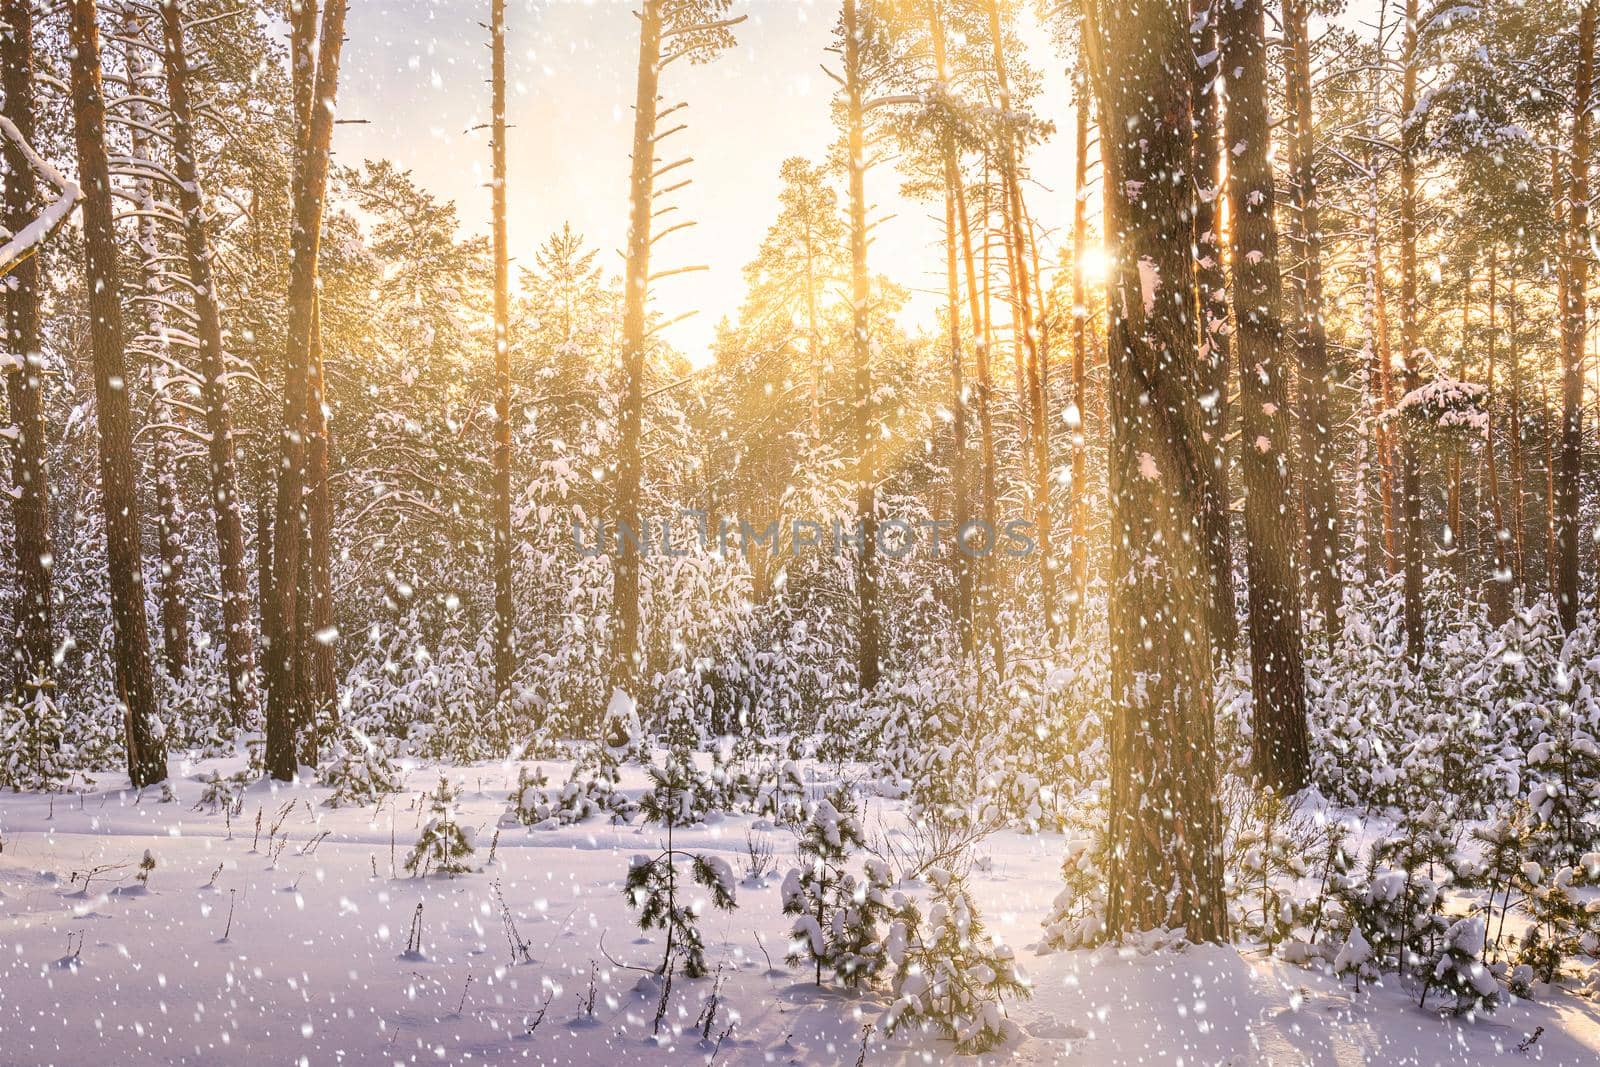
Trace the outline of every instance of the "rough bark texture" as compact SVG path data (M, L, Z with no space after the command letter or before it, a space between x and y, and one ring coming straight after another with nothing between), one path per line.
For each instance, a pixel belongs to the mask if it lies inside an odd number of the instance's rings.
M843 0L844 41L843 59L846 96L848 193L850 224L851 268L852 346L855 367L854 408L854 434L857 448L856 509L861 534L860 567L857 579L858 607L858 684L863 693L876 686L879 676L880 638L878 603L876 455L871 357L868 320L870 294L867 261L867 231L864 183L865 161L863 102L863 67L857 0Z
M492 200L494 259L494 331L496 390L493 457L494 469L494 521L493 542L495 581L495 693L502 700L509 688L515 664L511 548L511 386L509 344L509 260L507 232L505 50L505 0L491 0L492 91Z
M1567 217L1564 237L1565 281L1561 320L1561 428L1552 507L1557 541L1555 589L1559 616L1565 631L1576 626L1579 604L1579 481L1581 470L1583 399L1582 361L1586 337L1589 239L1588 228L1589 167L1596 22L1600 0L1589 0L1582 8L1577 33L1578 58L1573 95L1572 139L1565 202Z
M640 14L640 39L630 193L630 216L626 254L622 349L623 394L620 412L615 513L618 545L613 574L613 609L616 621L612 657L612 685L631 693L642 665L640 641L640 585L639 508L642 471L640 448L646 344L646 323L655 159L654 140L656 127L662 24L662 0L644 0Z
M186 672L189 660L189 615L185 586L184 513L173 430L186 419L180 408L171 402L171 383L162 383L176 363L168 339L162 239L157 226L158 206L153 178L137 170L130 185L139 214L135 224L145 334L133 343L149 361L141 368L150 385L152 421L157 423L149 462L155 491L156 541L159 579L156 589L161 636L162 661L169 677L178 678ZM128 96L126 108L132 159L145 164L155 164L154 113L146 99L160 95L159 78L147 61L150 49L144 17L130 5L121 7L121 39L124 49Z
M1309 26L1309 0L1284 0L1284 34L1289 47L1287 96L1291 112L1290 164L1297 217L1300 258L1294 275L1300 301L1294 335L1299 358L1299 423L1306 536L1306 588L1310 609L1319 616L1330 638L1337 630L1337 615L1342 597L1339 558L1341 520L1335 481L1337 454L1333 438L1333 422L1322 272L1322 238L1316 179Z
M971 518L967 466L967 403L961 330L961 306L956 188L962 180L953 128L947 126L940 136L944 189L947 315L949 335L952 408L952 452L950 475L952 482L952 522L959 538ZM973 560L966 552L958 550L952 555L957 581L957 621L963 652L972 656L975 647L973 621ZM947 57L939 0L929 0L929 20L935 55L936 77L941 88L948 84Z
M1484 449L1488 496L1492 523L1492 571L1485 588L1489 625L1499 627L1510 618L1512 571L1510 560L1511 534L1506 525L1502 505L1498 462L1496 452L1496 426L1495 419L1497 352L1497 249L1491 246L1488 267L1487 395L1485 407L1487 418Z
M252 722L258 702L255 650L248 585L248 567L239 496L236 454L229 400L221 314L213 268L213 255L205 223L205 207L199 180L181 12L177 3L161 8L167 90L172 118L174 172L180 183L178 199L184 222L184 245L193 293L200 348L202 397L205 409L212 510L219 561L226 666L228 674L231 710L236 726Z
M1281 319L1282 300L1274 210L1274 183L1270 158L1270 125L1266 105L1266 54L1262 0L1222 4L1219 31L1223 68L1228 72L1227 141L1231 148L1229 186L1234 294L1240 367L1240 414L1244 481L1249 630L1253 703L1252 763L1255 773L1272 786L1291 792L1306 784L1309 763L1299 601L1298 516L1295 508L1294 449L1288 406L1291 365L1285 357Z
M112 198L105 142L105 105L101 77L101 55L94 0L72 0L70 8L72 111L83 199L82 219L90 321L90 339L95 385L102 501L104 507L112 623L115 685L124 710L128 771L133 785L142 787L166 778L166 749L158 725L147 619L145 614L140 537L141 511L136 480Z
M1035 322L1027 258L1027 243L1016 137L1010 125L1002 129L998 148L1000 172L1006 195L1007 243L1012 255L1012 295L1017 314L1018 350L1023 359L1025 405L1031 430L1025 443L1031 447L1034 532L1037 544L1042 609L1047 637L1053 645L1058 638L1061 624L1056 602L1055 567L1050 481L1050 447L1047 397L1045 393L1046 369ZM988 14L1000 112L1011 115L1011 99L998 0L990 0Z
M1215 57L1209 65L1195 64L1192 85L1193 107L1192 181L1195 191L1193 231L1197 259L1196 298L1202 362L1206 375L1203 397L1204 445L1197 474L1201 489L1210 590L1208 602L1208 629L1220 662L1231 661L1238 642L1229 492L1230 482L1226 441L1228 432L1230 359L1227 288L1220 234L1221 171L1219 159L1222 135L1218 84L1221 68ZM1191 0L1196 55L1217 56L1216 10L1212 0Z
M292 227L283 416L273 527L271 596L265 607L267 703L265 761L268 774L283 781L293 777L297 756L296 731L301 695L297 674L297 601L306 548L304 540L307 439L311 428L308 413L315 327L316 271L325 198L333 115L346 6L344 0L330 0L323 12L312 102L303 113L307 123L296 177Z
M1150 927L1183 927L1193 941L1220 940L1226 932L1217 810L1210 652L1203 640L1208 585L1199 496L1191 475L1204 433L1199 398L1204 379L1193 312L1193 267L1188 199L1180 190L1188 172L1191 134L1189 105L1191 53L1186 4L1172 0L1088 0L1086 38L1098 102L1106 183L1107 225L1118 253L1110 296L1110 479L1112 518L1112 681L1110 851L1107 921L1111 937ZM1143 299L1151 274L1157 281L1152 299Z
M979 432L980 516L987 530L996 531L998 518L995 442L992 412L993 382L990 346L971 233L964 182L958 179L954 192L962 245L962 255L974 341L974 367L976 380L973 398ZM975 611L979 618L979 626L988 645L995 676L1002 679L1006 670L1003 637L999 629L995 579L995 553L991 551L979 558L975 588Z
M44 382L41 343L39 259L33 254L12 266L5 289L6 336L4 358L10 422L17 435L12 445L12 483L17 493L14 508L14 547L17 570L15 646L12 655L12 688L23 691L52 677L52 554L49 511L49 486L43 402ZM30 145L35 134L32 0L4 0L0 7L0 82L6 114ZM14 234L30 223L40 207L37 177L19 148L4 140L4 226Z
M1085 273L1087 246L1088 149L1091 105L1086 66L1080 62L1075 81L1075 137L1072 248L1073 252L1071 358L1073 408L1076 424L1072 426L1071 484L1072 488L1069 609L1068 616L1069 633L1074 632L1085 607L1088 576L1087 431L1085 423L1087 399L1086 372L1089 319Z
M1417 210L1416 169L1422 130L1419 122L1402 124L1399 157L1400 213L1401 321L1403 388L1407 395L1422 384L1419 362L1421 344L1417 297ZM1400 532L1403 578L1404 624L1409 657L1419 660L1425 643L1422 554L1424 534L1421 515L1421 477L1416 445L1402 420L1395 420L1400 476ZM1417 77L1417 0L1406 0L1402 81L1401 116L1411 116L1416 111Z

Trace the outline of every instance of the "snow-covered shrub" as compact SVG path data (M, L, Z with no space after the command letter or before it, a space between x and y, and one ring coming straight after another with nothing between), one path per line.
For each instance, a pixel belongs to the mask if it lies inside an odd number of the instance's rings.
M897 894L895 916L886 944L885 954L894 969L891 1004L880 1025L889 1033L906 1024L923 1024L955 1042L958 1053L983 1053L1013 1040L1020 1031L1005 1014L1005 998L1032 995L1009 947L993 943L962 877L937 867L927 873L934 892L925 917L913 901Z
M454 876L472 870L467 860L475 851L471 832L458 823L454 807L458 794L441 773L439 783L428 799L432 816L423 827L413 848L404 865L406 870L415 875L423 876L432 873Z
M1291 935L1302 916L1295 894L1295 883L1310 872L1309 858L1317 831L1316 822L1299 809L1297 802L1231 774L1221 783L1221 807L1224 824L1224 881L1229 900L1230 929L1274 947Z
M318 767L318 782L333 788L325 803L331 807L350 805L360 806L376 802L383 795L400 791L402 787L402 776L385 741L368 735L352 725L345 725L335 732L326 755Z
M1448 925L1443 916L1442 889L1457 878L1466 861L1456 852L1451 821L1437 806L1407 816L1390 836L1374 843L1363 879L1352 879L1339 896L1346 923L1340 933L1347 933L1349 927L1359 927L1372 952L1375 969L1416 975L1436 959L1441 937Z
M1585 952L1594 956L1600 925L1600 905L1592 900L1586 902L1575 897L1572 889L1600 879L1590 875L1600 875L1600 854L1588 854L1578 866L1561 866L1548 871L1532 861L1525 864L1522 873L1525 884L1524 908L1530 921L1517 952L1516 963L1529 966L1540 981L1555 982L1566 960Z
M1448 999L1448 1012L1456 1015L1492 1012L1500 1002L1500 987L1498 981L1481 959L1485 945L1485 925L1482 916L1472 915L1456 920L1445 929L1438 952L1427 969L1419 1004L1425 1006L1431 993Z
M43 791L58 788L78 765L76 746L66 732L67 722L53 695L53 687L46 679L37 679L27 690L0 701L0 787L16 790Z
M860 878L847 869L854 851L866 846L854 795L843 785L828 797L815 802L798 842L799 866L788 871L781 888L784 914L794 916L789 960L813 960L819 985L825 969L846 986L868 984L885 965L882 931L890 910L888 865L870 857Z

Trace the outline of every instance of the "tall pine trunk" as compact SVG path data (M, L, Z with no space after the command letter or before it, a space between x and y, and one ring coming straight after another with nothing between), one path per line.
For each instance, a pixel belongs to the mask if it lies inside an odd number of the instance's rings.
M1210 649L1194 636L1203 632L1208 594L1200 500L1190 467L1204 432L1200 396L1205 384L1192 301L1194 279L1188 197L1181 192L1190 164L1189 72L1193 61L1184 6L1171 0L1088 0L1085 37L1099 103L1107 224L1117 252L1110 302L1110 477L1112 520L1112 669L1111 778L1107 920L1111 937L1153 927L1183 928L1192 942L1220 940L1227 934L1217 809Z
M1060 620L1056 602L1054 546L1050 478L1050 442L1047 398L1045 388L1046 372L1032 303L1022 191L1019 176L1018 141L1009 123L1012 110L999 0L989 0L988 15L1000 111L1005 118L998 147L1000 175L1005 194L1005 217L1007 244L1011 253L1012 293L1016 314L1016 350L1023 369L1025 409L1030 430L1024 441L1030 447L1034 521L1041 594L1041 605L1047 638L1053 646L1059 638Z
M961 335L961 302L958 247L960 228L957 219L956 188L962 180L953 127L947 123L940 136L944 188L946 283L953 440L950 473L952 484L952 520L959 544L953 558L957 581L957 621L963 653L970 656L974 653L973 604L973 560L965 549L964 532L971 517L967 468L968 430L964 358ZM934 50L937 82L941 92L948 88L948 70L940 0L929 0L929 21Z
M1497 247L1490 245L1488 275L1487 389L1485 408L1487 416L1484 451L1492 530L1492 572L1486 588L1488 619L1491 626L1502 626L1510 617L1512 573L1509 556L1511 536L1506 526L1502 506L1495 429L1497 350Z
M255 677L256 663L248 584L248 567L239 496L236 454L229 400L221 311L213 265L213 253L205 223L205 204L198 175L197 157L181 11L176 3L161 7L165 66L179 204L184 223L184 242L197 322L212 504L220 574L225 660L229 683L230 705L235 724L243 727L253 719L259 696Z
M1270 125L1266 104L1266 54L1262 0L1223 3L1218 28L1223 67L1228 72L1227 141L1231 146L1229 185L1234 293L1240 366L1240 415L1244 480L1249 629L1254 720L1252 764L1256 775L1276 788L1294 792L1306 783L1309 765L1297 554L1298 526L1295 508L1294 448L1288 408L1290 365L1285 356L1281 326L1282 300L1274 216L1274 181L1270 159Z
M998 497L996 483L996 452L992 410L993 380L988 324L983 312L983 292L980 288L967 205L965 185L958 174L954 190L957 219L959 224L965 277L974 342L976 384L973 397L979 432L979 468L980 518L990 537L998 528ZM995 552L989 551L979 558L975 583L974 609L989 647L996 678L1003 678L1005 671L1004 644L998 621L998 613Z
M491 0L492 95L492 199L494 259L494 332L496 391L493 459L494 463L494 526L493 541L495 580L495 690L497 699L505 699L514 669L514 613L511 554L511 390L509 346L509 259L506 216L507 206L505 59L505 0Z
M1202 362L1206 375L1202 448L1196 467L1201 489L1209 583L1208 630L1220 662L1231 661L1238 643L1230 510L1230 484L1227 449L1230 363L1227 293L1220 228L1221 179L1220 154L1222 136L1218 81L1222 70L1217 57L1217 12L1215 0L1190 0L1196 56L1212 56L1210 64L1195 63L1192 75L1192 127L1191 163L1194 189L1194 243L1197 254L1196 302Z
M1560 620L1568 632L1576 626L1579 603L1579 480L1581 472L1583 401L1582 362L1586 338L1589 239L1588 226L1589 167L1596 25L1600 0L1587 0L1582 9L1577 32L1578 57L1573 96L1572 140L1565 203L1567 215L1564 239L1564 299L1561 310L1561 429L1552 508L1555 519L1557 550L1555 589Z
M14 264L4 285L6 322L5 367L11 426L17 435L12 444L12 476L15 493L14 544L17 573L13 688L25 692L52 678L52 550L44 405L44 379L40 307L41 275L37 253ZM25 142L34 140L34 56L32 0L3 0L0 6L0 89L4 92L5 112ZM15 234L32 221L40 206L37 176L19 146L4 138L4 228Z
M1091 106L1086 65L1080 61L1075 79L1075 138L1072 240L1073 267L1071 281L1072 316L1071 355L1073 417L1068 422L1072 434L1071 479L1072 492L1071 513L1070 584L1068 623L1069 633L1075 633L1086 606L1088 567L1088 544L1086 386L1087 342L1089 327L1085 265L1087 246L1088 149Z
M132 191L136 199L139 278L148 330L149 362L145 370L150 383L153 420L166 425L157 425L151 456L157 526L156 544L160 578L156 590L161 633L162 659L169 677L176 679L185 673L189 660L189 614L184 585L186 560L183 530L183 512L173 428L182 421L181 410L171 402L171 383L163 383L176 363L168 338L163 252L157 228L158 209L153 178L146 172L157 165L154 152L154 117L148 101L160 93L146 59L150 49L144 20L131 6L123 6L121 25L128 93L127 112L131 154L135 164Z
M307 554L304 541L307 440L311 427L309 412L316 323L316 276L329 161L333 115L346 9L345 0L330 0L324 9L311 101L302 114L305 124L293 198L283 417L273 525L271 593L265 609L267 695L265 765L270 776L285 781L294 776L297 755L296 730L302 715L299 675L303 668L297 646L299 610L300 572Z
M109 169L105 141L106 120L95 0L70 0L71 79L73 122L83 196L82 220L99 447L101 493L104 510L113 637L114 684L125 715L125 742L130 780L138 788L166 779L166 747L159 726L144 597L141 544L141 508L135 472L118 264Z
M630 187L630 205L624 286L622 357L623 391L620 412L615 512L617 547L613 576L613 609L616 624L612 652L612 685L631 693L644 660L640 642L640 542L639 509L642 468L640 449L646 342L646 309L648 292L655 158L654 147L660 67L663 0L643 0L640 13L640 35Z
M1301 260L1296 274L1300 300L1295 336L1299 359L1299 411L1306 534L1306 585L1311 611L1320 616L1330 638L1337 630L1337 614L1342 597L1339 561L1341 519L1334 476L1336 467L1322 270L1322 237L1314 155L1314 129L1309 27L1309 0L1284 0L1284 32L1289 46L1287 95L1292 117L1290 156Z
M877 686L880 669L880 627L878 599L876 456L871 355L869 336L869 280L867 260L867 231L864 175L866 166L863 100L863 62L858 0L843 0L843 61L846 98L848 194L850 223L852 342L855 372L853 404L857 467L855 474L856 513L860 526L860 566L857 578L858 608L858 685L863 693Z
M1417 288L1417 207L1416 166L1421 144L1421 122L1402 122L1399 153L1401 294L1400 299L1403 388L1407 395L1421 385L1421 343ZM1422 655L1425 639L1423 592L1423 537L1420 461L1413 435L1402 418L1393 421L1400 469L1400 532L1403 578L1404 626L1409 657L1416 662ZM1406 0L1402 79L1401 116L1412 116L1416 108L1419 58L1417 54L1417 0Z

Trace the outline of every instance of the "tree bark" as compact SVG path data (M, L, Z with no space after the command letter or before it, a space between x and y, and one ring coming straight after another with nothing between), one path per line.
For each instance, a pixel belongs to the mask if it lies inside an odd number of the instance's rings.
M880 670L880 624L878 614L878 590L876 482L877 474L869 320L870 295L867 256L863 96L864 92L858 0L843 0L843 61L846 97L848 191L850 224L852 337L855 368L854 409L854 433L857 450L856 510L860 528L860 566L857 578L858 608L858 685L863 694L877 686Z
M14 690L27 695L53 677L52 547L49 506L49 479L44 412L44 377L40 307L41 275L37 253L16 263L9 272L6 293L6 378L11 424L17 434L12 446L12 479L17 496L14 508L14 548L17 567L15 643L12 660ZM6 115L30 145L35 137L33 12L31 0L0 1L0 88L4 94ZM14 234L31 222L40 206L37 177L21 149L6 139L4 143L4 226Z
M653 201L654 154L663 10L663 0L643 0L640 13L640 37L630 191L630 213L624 286L622 357L623 393L620 409L616 499L617 549L613 574L613 606L617 629L613 638L612 685L632 693L644 663L640 643L640 585L639 504L642 467L640 448L646 342L646 324Z
M953 523L958 543L953 559L957 582L957 622L963 654L970 656L974 654L972 557L967 553L964 532L971 517L967 468L967 404L961 329L961 301L958 256L959 226L956 216L956 187L962 181L953 128L948 122L940 135L944 190L947 316L949 333L953 439L951 465ZM939 0L929 0L929 21L934 50L937 82L941 92L948 87L947 57Z
M1311 610L1322 619L1329 638L1337 631L1337 615L1342 598L1339 558L1341 520L1335 478L1337 459L1334 441L1322 271L1322 239L1315 167L1308 0L1284 0L1284 33L1290 48L1288 98L1293 117L1290 144L1291 185L1295 193L1302 261L1297 273L1301 312L1294 331L1299 358L1300 404L1299 416L1306 529L1306 586Z
M1218 80L1222 69L1217 61L1217 10L1214 0L1191 0L1196 56L1214 56L1210 64L1195 64L1192 74L1193 141L1191 149L1194 198L1194 243L1197 254L1196 299L1202 362L1205 370L1202 451L1196 473L1201 487L1210 592L1208 603L1208 631L1220 663L1232 660L1238 642L1230 510L1230 482L1226 441L1228 430L1230 358L1227 289L1219 231L1221 186L1220 151L1222 136Z
M1579 604L1579 480L1581 472L1583 401L1582 357L1586 339L1589 238L1588 229L1589 167L1596 25L1600 0L1587 0L1581 11L1577 34L1578 57L1573 96L1572 142L1566 186L1565 281L1561 320L1562 420L1552 510L1555 517L1557 560L1555 587L1559 618L1568 633L1576 626Z
M976 386L973 400L979 428L980 502L981 520L991 539L998 528L995 440L992 413L993 381L988 326L983 310L984 290L980 290L964 183L958 176L954 191L961 240L970 317L974 339ZM1005 671L1004 642L999 627L994 552L992 548L979 558L974 594L975 608L990 649L996 678L1003 678Z
M102 501L105 517L113 639L114 681L125 716L125 740L130 781L138 788L164 780L167 773L164 734L159 725L143 590L140 502L133 461L131 417L110 178L105 142L105 105L101 77L101 57L95 0L71 0L70 15L72 112L83 197L84 252L90 317L90 339L95 384Z
M1510 532L1506 527L1502 508L1495 434L1497 331L1497 248L1491 245L1488 266L1487 394L1486 399L1485 463L1492 523L1492 573L1486 587L1488 619L1491 626L1498 627L1508 621L1510 614L1512 573L1509 560Z
M1052 646L1058 642L1061 622L1056 602L1053 526L1050 486L1050 448L1047 398L1045 394L1045 369L1035 322L1027 260L1027 237L1023 223L1024 209L1019 174L1018 146L1013 127L1005 125L1000 136L999 153L1000 173L1006 194L1007 243L1011 251L1013 298L1018 317L1016 350L1024 362L1026 409L1031 430L1025 442L1031 446L1034 521L1038 555L1042 610L1047 638ZM1000 110L1009 124L1012 107L1000 14L999 0L990 0L988 14Z
M1274 216L1274 182L1270 158L1270 126L1266 105L1266 58L1263 0L1243 0L1222 6L1218 29L1223 67L1230 75L1225 132L1232 149L1229 179L1234 300L1237 318L1248 587L1247 591L1254 721L1252 762L1255 773L1273 787L1291 793L1306 784L1309 768L1297 552L1298 536L1293 465L1294 451L1288 408L1290 366L1285 358L1282 330L1282 300Z
M1182 185L1190 164L1190 72L1193 62L1185 4L1171 0L1087 0L1085 36L1099 107L1108 227L1117 252L1110 304L1110 479L1112 518L1112 695L1108 926L1111 937L1153 927L1183 928L1192 942L1220 940L1227 936L1217 809L1210 650L1194 637L1205 627L1207 570L1198 490L1192 481L1193 458L1202 447L1203 422L1199 397L1205 383L1193 306L1192 226Z
M1074 633L1086 607L1088 572L1088 546L1086 384L1087 340L1089 321L1084 267L1087 250L1088 145L1091 107L1087 67L1081 60L1075 78L1075 140L1072 235L1073 269L1071 281L1072 315L1071 345L1073 408L1076 424L1068 426L1072 433L1071 482L1072 487L1069 612L1067 621L1069 634Z
M176 451L170 427L157 426L151 458L155 495L159 576L157 591L162 657L169 678L182 678L189 663L189 618L184 579L186 565L182 497L178 480ZM184 419L162 381L175 364L167 337L161 242L156 223L157 205L153 179L146 173L135 173L133 183L139 215L136 221L140 284L148 300L143 304L147 319L151 361L145 369L151 386L153 417L159 423L178 424ZM128 125L132 158L154 164L153 137L149 131L155 128L151 109L144 98L158 95L157 80L146 61L149 48L144 18L129 6L122 7L122 34L128 91Z
M297 642L297 598L306 549L304 539L307 438L311 429L309 414L316 310L316 277L338 73L346 9L346 0L329 0L323 12L312 99L303 114L306 125L293 202L283 418L273 529L271 598L266 610L266 667L267 697L265 763L268 774L280 780L293 779L296 765L296 724L300 717Z
M511 542L511 386L509 347L509 261L507 224L506 109L505 80L505 0L491 0L492 95L492 202L494 258L494 331L496 392L494 439L494 503L493 564L495 572L495 690L497 699L505 699L515 667Z
M1422 130L1419 121L1402 121L1399 152L1401 292L1400 301L1404 391L1407 395L1421 385L1420 353L1421 345L1417 290L1417 206L1416 169ZM1420 464L1413 435L1401 418L1393 420L1400 469L1401 541L1403 580L1404 624L1408 654L1413 661L1420 660L1426 640L1423 598L1423 537ZM1419 60L1417 54L1417 0L1406 0L1400 116L1408 120L1416 111Z
M259 701L245 543L238 489L237 462L229 400L220 303L213 268L213 254L205 223L205 209L199 175L180 5L172 3L161 8L167 89L173 122L174 171L179 182L178 199L184 222L184 238L198 328L213 516L219 563L226 663L234 725L242 727L252 722Z

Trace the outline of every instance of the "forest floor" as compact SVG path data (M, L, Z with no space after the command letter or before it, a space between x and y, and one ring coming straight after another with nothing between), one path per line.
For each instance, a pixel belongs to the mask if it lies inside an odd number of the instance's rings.
M722 854L742 875L752 826L772 843L777 870L761 884L741 883L736 911L707 910L701 922L710 968L721 970L720 1009L708 1043L696 1022L717 981L675 979L661 1033L651 1036L659 996L644 972L659 960L660 934L641 938L621 889L631 855L659 847L662 829L591 822L552 830L502 827L491 864L488 851L519 764L442 768L461 788L460 823L478 830L471 875L409 878L402 864L425 818L421 794L437 783L440 767L411 767L404 791L371 808L325 808L323 787L249 785L239 816L196 812L202 772L239 770L239 759L180 765L172 803L108 774L79 793L0 795L0 1065L117 1063L377 1063L706 1064L857 1064L866 1038L865 1064L916 1064L956 1060L950 1043L904 1031L886 1038L866 1028L888 1005L881 996L818 989L807 965L784 963L790 920L781 914L778 883L794 859L794 835L738 815L676 834L677 847ZM1012 1047L968 1062L1120 1064L1594 1064L1600 1061L1600 1003L1555 986L1470 1023L1417 1009L1415 991L1391 977L1385 986L1360 990L1260 952L1212 946L1139 955L1108 949L1038 955L1030 948L1060 884L1061 836L998 832L980 843L969 881L993 935L1016 947L1034 995L1008 1008L1025 1035ZM869 834L904 839L898 801L873 799L864 813ZM532 960L513 963L508 913ZM418 904L422 906L420 952L405 952ZM143 886L135 875L147 849L157 863ZM643 788L642 771L628 767L623 786ZM559 783L565 766L545 766Z

